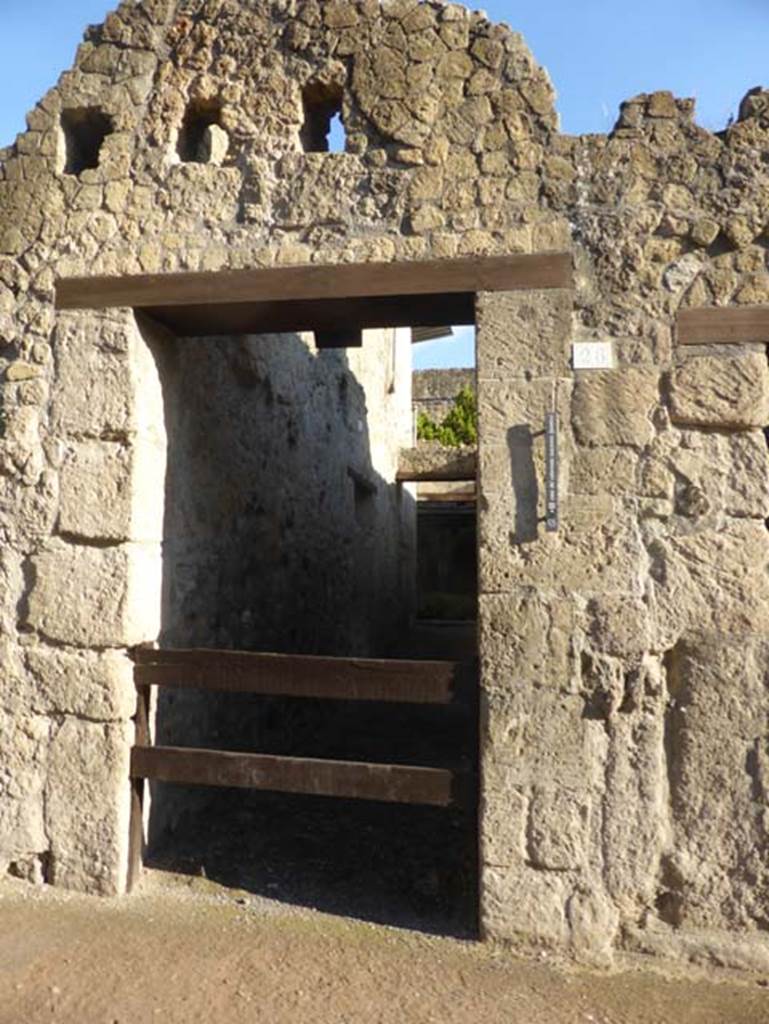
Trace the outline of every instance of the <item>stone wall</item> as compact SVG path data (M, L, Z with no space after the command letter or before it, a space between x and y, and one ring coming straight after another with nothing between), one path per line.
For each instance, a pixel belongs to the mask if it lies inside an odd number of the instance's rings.
M623 103L616 129L607 136L568 137L558 133L552 88L517 34L457 5L413 0L147 0L123 4L83 43L74 66L29 116L29 130L0 156L0 343L3 431L0 443L0 709L4 755L0 789L0 861L15 871L105 892L119 887L129 721L127 646L158 636L160 600L144 598L140 583L157 597L157 537L147 535L141 519L155 442L135 401L143 351L123 314L55 314L52 291L57 277L378 260L411 260L568 250L577 267L574 291L483 295L478 302L481 648L484 715L481 900L485 935L559 946L605 962L620 948L767 968L766 903L767 513L769 374L762 346L679 348L674 319L682 307L769 302L769 93L746 96L736 121L717 135L696 126L693 103L660 91ZM541 429L555 386L563 437L563 520L560 534L543 533ZM303 151L321 133L317 97L338 97L347 133L345 154ZM612 339L617 368L600 372L570 370L572 340Z
M475 371L471 369L432 369L428 370L415 371L413 375L414 414L424 413L439 424L450 411L458 394L466 387L475 390Z
M168 466L165 493L161 643L165 646L337 655L385 655L408 624L413 597L404 567L414 562L415 507L394 483L399 448L409 440L410 345L391 331L367 331L362 350L318 352L311 335L281 335L235 338L157 338L155 348L163 394ZM243 697L193 692L160 694L155 719L157 743L258 751L266 749L260 703ZM212 792L159 787L153 801L151 839L159 840L169 823L212 800Z

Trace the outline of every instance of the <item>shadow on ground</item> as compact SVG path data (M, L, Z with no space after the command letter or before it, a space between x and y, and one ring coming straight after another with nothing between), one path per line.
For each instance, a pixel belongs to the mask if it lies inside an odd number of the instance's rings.
M198 815L175 829L145 857L149 868L203 876L226 886L291 904L367 921L460 938L477 938L477 877L475 829L461 811L305 796L224 790L218 795L215 816Z

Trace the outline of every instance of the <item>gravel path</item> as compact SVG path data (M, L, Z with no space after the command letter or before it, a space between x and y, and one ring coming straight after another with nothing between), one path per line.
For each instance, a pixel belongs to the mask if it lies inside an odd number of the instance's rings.
M715 973L666 978L657 972L594 973L544 960L523 960L495 947L360 922L287 905L199 879L148 871L137 893L121 901L89 899L9 881L0 884L0 1024L142 1024L157 1021L167 1024L254 1024L429 1024L768 1024L769 990L755 979Z

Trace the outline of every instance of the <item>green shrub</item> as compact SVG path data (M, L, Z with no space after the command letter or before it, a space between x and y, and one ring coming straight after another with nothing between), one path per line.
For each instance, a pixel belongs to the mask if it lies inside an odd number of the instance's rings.
M471 387L464 387L458 394L450 411L439 425L425 413L420 411L417 418L417 438L421 441L436 441L447 447L458 447L477 444L477 406L475 393Z

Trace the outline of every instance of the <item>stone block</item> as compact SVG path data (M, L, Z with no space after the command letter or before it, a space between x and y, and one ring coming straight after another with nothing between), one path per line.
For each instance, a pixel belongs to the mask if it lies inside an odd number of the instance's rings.
M587 604L585 616L585 632L592 648L604 654L623 658L634 664L652 644L653 634L649 605L642 597L620 594L605 594L591 599Z
M666 712L666 770L670 783L670 807L677 849L663 882L676 900L678 918L689 927L739 930L754 929L757 922L764 922L769 891L769 846L766 829L769 769L765 722L769 709L766 682L769 677L769 643L764 639L735 639L716 631L686 636L667 657L669 702Z
M126 337L119 327L96 318L89 319L85 314L77 317L63 316L57 328L53 345L57 366L57 373L51 394L51 421L53 429L64 436L123 437L133 429L131 376Z
M97 440L71 441L67 446L67 454L60 471L60 493L59 532L86 539L124 540L131 536L131 464L130 449L123 443Z
M104 895L118 895L124 891L127 873L130 798L129 767L130 750L133 739L133 728L129 723L101 724L68 718L53 733L50 746L48 779L46 787L46 817L52 857L51 882L73 890Z
M752 635L769 616L769 532L761 520L729 520L727 529L710 528L694 533L647 539L652 585L652 610L655 622L656 644L659 649L671 647L682 634L693 631L722 631L736 635Z
M661 859L671 840L669 813L669 786L664 755L665 735L664 713L667 700L660 655L647 656L643 677L638 677L642 687L634 707L612 717L610 726L611 736L606 758L600 831L603 848L623 852L606 860L603 868L603 883L626 921L639 921L657 900Z
M574 643L577 617L576 602L571 598L559 599L541 594L535 590L522 588L509 594L486 594L479 597L480 655L486 689L499 689L504 692L528 684L566 691L572 689L575 676L575 661L577 654Z
M526 825L528 814L528 800L524 792L515 786L513 777L515 769L510 766L489 759L483 762L479 819L481 859L484 864L500 866L519 865L523 863L526 855Z
M677 515L718 524L724 514L741 518L765 518L769 513L769 451L762 431L706 432L674 429L661 432L642 459L640 477L641 495L671 500Z
M148 541L162 539L165 486L166 450L161 444L142 440L134 436L128 443L91 440L69 442L65 459L60 472L60 494L59 533L89 540L125 540Z
M764 427L769 423L769 367L764 353L750 352L742 355L725 357L697 356L689 358L674 368L671 378L670 409L673 422L679 424L734 428Z
M610 495L620 497L629 497L636 492L636 477L639 461L638 451L632 448L608 446L597 448L576 446L573 451L569 470L568 485L570 493L577 495Z
M483 865L481 871L481 931L485 939L522 942L529 946L557 947L568 944L569 931L565 908L568 896L568 882L561 873L539 871L524 866L500 867Z
M124 647L155 639L159 629L162 567L159 546L132 544L116 547L85 547L60 544L31 558L30 565L34 581L27 599L26 625L44 637L70 645L84 647Z
M654 433L652 416L660 401L659 372L650 367L624 367L614 370L581 372L577 374L574 390L572 416L575 436L579 443L587 445L626 445L640 449L651 441Z
M528 863L539 870L573 870L581 867L586 858L589 827L590 807L584 793L547 784L535 786L530 808L527 839Z
M18 859L44 853L48 848L44 807L44 787L49 734L49 721L31 714L28 709L18 709L11 713L0 707L0 749L2 753L0 764L0 874ZM0 688L5 691L7 683L4 665L0 669Z
M509 496L492 494L486 495L481 510L479 528L479 555L480 589L482 593L509 592L521 586L546 587L561 595L579 593L588 596L601 593L619 592L640 594L643 588L643 574L647 559L631 507L610 498L582 496L564 496L561 508L561 525L558 533L546 533L540 523L537 537L520 544L510 512Z
M571 291L553 289L512 292L480 293L477 298L477 332L478 376L488 380L529 379L542 376L563 377L568 376L572 325L573 295Z
M610 967L613 963L614 948L619 930L620 917L616 907L600 889L600 879L595 879L590 886L579 889L572 894L567 903L567 918L570 931L571 948L578 961L597 967Z
M60 649L40 646L26 649L25 658L30 680L29 706L42 715L71 715L95 721L127 720L136 713L136 694L133 679L133 663L125 654L114 652L99 654L90 652L70 653Z
M483 765L507 765L511 770L507 778L509 785L525 791L547 780L553 786L562 786L574 791L580 786L584 798L594 785L602 786L602 770L607 744L604 722L585 717L585 703L582 696L565 694L550 690L538 690L530 685L506 692L481 690L481 755Z
M512 440L518 444L521 428L529 428L532 435L541 434L545 424L545 416L555 408L559 414L562 430L561 444L566 449L570 441L569 425L571 397L571 381L567 379L554 380L545 378L529 381L505 380L483 377L479 374L477 383L478 393L479 442L483 456L483 447L507 447L511 440L510 430L515 430Z

